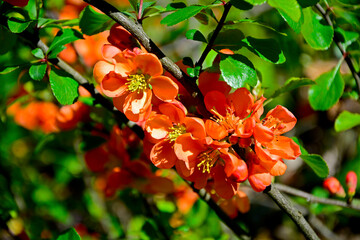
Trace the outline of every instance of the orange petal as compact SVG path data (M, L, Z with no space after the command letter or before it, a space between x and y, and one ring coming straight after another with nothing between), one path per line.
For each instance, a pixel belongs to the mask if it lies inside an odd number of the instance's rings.
M268 173L266 169L259 165L253 164L251 165L253 166L249 166L250 171L248 180L254 191L259 192L263 191L268 186L271 184L272 178L270 174L271 173Z
M156 96L163 101L171 101L175 99L178 93L178 85L173 81L169 78L164 76L157 76L149 79L149 83L151 84L153 91Z
M147 180L149 181L148 186L149 188L151 193L160 193L169 194L174 192L174 183L170 179L163 177L157 176L153 176Z
M163 71L163 69L160 61L156 56L156 55L149 53L146 53L142 54L136 55L134 60L135 68L136 69L140 70L142 74L147 75L154 77L157 76L162 75Z
M185 114L184 110L180 108L175 106L175 104L169 103L163 103L158 106L161 113L165 114L170 118L171 122L176 123L183 123L184 117L185 119Z
M245 88L240 88L235 91L236 92L229 94L228 99L231 104L235 109L235 111L236 115L242 119L246 117L250 114L252 107L254 104L254 98L250 92Z
M266 144L267 148L268 148L270 153L276 155L280 156L281 158L290 159L292 160L297 158L297 157L301 155L301 153L299 145L295 143L292 139L284 136L276 136L272 142Z
M116 108L121 112L124 112L124 106L125 100L127 96L125 93L124 95L122 95L118 97L113 98L113 103Z
M109 63L105 61L98 61L95 65L93 70L93 74L94 78L98 84L100 84L104 77L110 72L115 70L115 69L114 65Z
M267 127L262 125L262 124L259 123L255 125L254 130L254 138L261 143L269 142L273 140L274 138L274 134L272 130L271 130Z
M104 168L105 164L109 161L108 154L108 152L104 145L101 146L93 149L92 149L86 152L84 156L86 164L89 169L94 172L99 172L104 170Z
M245 213L249 211L250 209L250 202L248 196L243 192L239 190L238 190L235 196L235 204L237 208L241 213Z
M187 133L191 133L192 136L196 138L202 139L206 137L205 125L202 119L193 117L187 117L184 119L184 123L186 127L186 131Z
M153 139L158 140L166 138L169 132L169 127L170 129L173 125L171 121L168 116L160 114L158 114L148 119L145 124L145 131L150 134L150 135Z
M214 180L214 188L217 194L221 197L225 199L229 199L233 197L235 195L237 188L238 184L229 180L226 176L223 167L219 165L217 165L212 169Z
M254 129L255 125L255 119L251 117L249 117L243 121L239 121L239 122L235 130L236 130L236 134L238 137L245 138L250 138L253 134Z
M150 159L156 167L161 168L167 169L172 168L175 164L177 158L174 152L173 145L175 145L171 142L166 140L163 140L154 145L154 146L151 151L150 158Z
M274 134L276 135L280 135L291 130L295 125L297 121L295 117L289 110L284 107L280 105L278 105L273 109L269 111L264 120L264 125L271 127L275 125Z
M204 98L204 102L206 107L209 112L212 112L212 110L216 110L220 115L225 116L226 116L226 110L227 104L225 95L221 92L217 91L211 91L207 93Z
M199 88L204 96L209 92L215 90L221 92L226 95L230 92L231 88L225 81L219 81L220 73L204 71L200 75L198 81L199 85L198 83Z
M149 116L151 112L151 103L152 93L150 89L144 91L139 93L135 92L130 93L126 98L123 106L124 112L124 113L129 120L136 122L142 121L146 120Z
M102 48L102 52L103 58L109 62L114 62L113 57L121 52L122 51L118 48L110 44L104 44Z
M214 121L208 119L205 123L206 133L212 138L218 140L220 140L228 136L228 133L225 127Z
M118 97L122 95L127 92L127 87L126 83L128 82L127 79L116 73L112 71L113 72L108 73L103 79L101 83L101 87L103 94L104 94L109 97Z

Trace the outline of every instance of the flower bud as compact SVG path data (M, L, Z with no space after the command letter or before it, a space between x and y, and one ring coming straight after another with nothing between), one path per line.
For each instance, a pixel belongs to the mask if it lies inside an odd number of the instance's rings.
M330 177L325 180L323 184L323 187L327 190L332 194L334 194L339 197L345 197L345 192L339 181L334 177Z
M235 168L234 172L231 174L229 178L233 181L236 182L244 182L248 177L248 169L246 163L242 160L240 160L238 164Z
M348 190L348 195L350 199L355 195L356 188L357 184L357 176L355 172L353 171L349 171L346 176L346 183Z

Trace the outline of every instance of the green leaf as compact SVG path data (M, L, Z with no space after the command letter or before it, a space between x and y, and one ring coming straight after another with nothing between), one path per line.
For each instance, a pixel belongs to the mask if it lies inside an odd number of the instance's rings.
M346 31L339 27L338 26L335 30L335 33L338 38L342 42L345 49L359 38L359 36L360 36L358 32Z
M33 49L31 52L33 55L34 56L37 58L41 59L45 58L45 56L43 52L40 48L35 48L37 49Z
M278 43L273 39L259 39L251 37L248 37L242 41L247 44L248 49L257 55L262 59L276 64L280 64L285 62L286 60L284 55Z
M244 38L244 34L238 29L225 29L219 33L213 45L213 48L219 50L226 48L233 50L238 50L244 46L244 44L242 41ZM208 39L210 39L212 35L212 34L213 33L209 34Z
M284 86L283 86L275 91L269 98L274 98L286 92L289 92L293 90L302 86L311 85L315 84L315 81L305 78L290 78L285 82Z
M253 5L260 5L266 2L266 0L244 0L247 2Z
M230 2L234 7L239 9L242 10L249 10L254 6L248 2L244 0L230 0Z
M72 228L70 229L56 238L56 240L81 240L81 238L74 228Z
M190 77L198 77L200 73L200 66L193 68L187 68L187 72Z
M299 139L295 137L291 137L291 138L295 143L299 145L301 153L303 154L301 155L308 155L308 151L302 146L302 143L301 145Z
M186 4L182 2L172 2L174 3L169 3L166 7L166 11L172 11L184 8L186 7Z
M0 67L0 75L4 75L12 72L20 68L20 66L9 66L7 67Z
M337 0L337 1L346 5L359 5L360 4L359 0Z
M318 110L323 111L327 110L335 104L340 98L343 92L344 88L344 82L339 71L340 66L342 61L341 60L336 67L330 71L325 73L320 76L315 80L316 84L312 86L309 90L309 101L311 106L314 110Z
M82 34L78 31L74 29L67 28L60 31L59 31L51 44L49 48L48 53L52 51L52 50L64 45L75 41L83 38Z
M47 56L50 60L51 59L56 58L59 53L67 48L66 46L62 45L60 46L59 46L53 49Z
M87 35L93 35L101 32L107 29L112 23L111 19L107 16L107 15L96 12L92 7L88 6L81 12L80 16L80 20L79 25L82 32L83 33Z
M301 7L304 8L311 6L313 6L319 2L321 0L297 0Z
M129 0L129 2L134 10L136 11L134 12L138 12L139 9L138 8L139 4L138 6L138 0Z
M194 29L191 29L186 32L186 38L191 40L198 41L202 42L207 43L207 41L203 34L198 30Z
M225 55L221 54L220 68L221 74L223 78L227 84L236 89L246 86L248 84L253 87L257 84L257 77L255 69L252 63L245 57L237 54L233 55Z
M233 21L233 24L231 25L227 25L223 27L226 28L232 28L238 24L246 23L260 26L266 28L279 34L285 36L287 36L287 34L282 32L280 32L272 27L265 24L257 21L258 20L248 19L241 19L239 20Z
M192 17L199 13L202 9L207 8L204 6L203 6L194 5L183 8L182 8L173 13L168 15L164 18L162 19L160 23L163 24L170 26L172 26L183 21Z
M294 21L295 22L299 22L301 17L301 9L297 1L295 0L268 0L268 4L273 7L277 9L282 16L286 15L288 17Z
M46 71L47 65L46 63L38 63L33 65L32 65L29 70L29 74L32 79L37 80L42 80L45 75Z
M318 176L321 178L325 178L328 176L329 172L329 168L328 168L327 164L321 156L316 154L304 154L300 156L304 161L316 174Z
M16 33L20 33L24 31L30 25L32 21L30 21L25 19L15 18L17 17L12 17L8 19L8 26L11 32Z
M69 75L65 72L57 69L52 67L49 78L51 88L56 99L58 100L60 104L64 105L68 105L73 104L76 99L79 95L78 92L78 88L79 84Z
M333 28L325 23L322 18L318 15L310 8L305 8L307 9L303 9L304 17L304 21L301 27L301 32L304 38L309 45L313 48L319 50L325 50L329 48L332 42L334 32Z
M358 125L360 125L360 114L356 113L352 113L347 111L343 111L337 118L335 121L335 130L338 132L344 131L352 128Z

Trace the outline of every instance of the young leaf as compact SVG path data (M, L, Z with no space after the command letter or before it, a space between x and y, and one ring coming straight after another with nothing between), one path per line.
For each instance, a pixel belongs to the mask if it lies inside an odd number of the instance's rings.
M4 75L12 72L20 68L20 66L9 66L7 67L0 67L0 75Z
M295 22L299 22L301 17L301 9L297 1L295 0L269 0L268 3L271 6L277 9L282 16L286 15L288 17L294 21Z
M186 38L191 40L198 41L202 42L207 43L207 41L203 34L198 30L194 29L191 29L186 32Z
M285 57L278 43L273 39L258 39L251 37L248 37L242 41L247 45L248 49L257 55L262 59L276 64L280 64L285 62Z
M37 80L42 80L45 75L46 71L47 65L46 63L38 63L33 65L32 65L29 70L29 74L32 79Z
M34 49L30 52L32 53L34 57L41 59L43 59L45 56L43 52L40 48L35 48L37 49Z
M55 97L59 102L60 104L64 105L68 105L73 104L77 97L79 96L78 91L79 83L72 79L72 77L65 72L52 67L51 72L49 78L51 88Z
M309 90L309 101L311 106L314 110L318 110L323 111L327 110L335 104L340 98L343 92L344 88L344 82L339 71L340 66L342 61L341 60L336 67L330 71L325 73L320 76L315 80L316 84L312 86Z
M172 26L198 14L202 9L207 8L204 6L193 5L183 8L182 8L173 13L168 15L163 19L162 19L160 23L163 24L165 24L169 26Z
M360 114L356 113L352 113L347 111L343 111L337 118L335 121L335 130L338 132L344 131L352 128L358 125L360 125Z
M72 228L70 229L56 238L56 240L81 240L80 236L79 235L74 228Z
M309 45L313 48L319 50L325 50L329 48L332 42L334 31L332 27L328 25L323 23L322 18L318 15L310 8L305 8L307 9L303 9L304 21L301 27L301 32L304 38Z
M249 10L254 6L248 2L247 2L244 0L230 0L230 2L234 7L239 9L242 10Z
M88 6L81 12L80 16L80 20L79 25L82 32L83 33L87 35L93 35L101 32L108 28L112 22L110 18L107 15L96 12L92 7Z
M269 98L274 98L286 92L289 92L293 90L302 86L311 85L315 84L315 81L305 78L291 78L285 82L284 86L283 86L275 91Z
M61 30L63 31L59 31L51 44L49 48L48 53L52 51L52 50L56 48L80 39L84 39L83 38L82 34L78 31L74 29L70 29L68 28L66 29Z
M187 68L187 72L190 77L198 77L200 73L200 66L193 68Z
M247 84L253 87L257 84L257 77L255 69L252 63L245 57L241 55L236 54L234 55L221 55L220 68L221 74L226 83L235 89L243 87Z
M327 177L329 173L329 169L326 162L324 160L320 155L314 154L303 154L300 156L304 161L316 174L318 176L321 178L325 178Z
M57 47L52 50L47 56L50 60L51 59L56 58L58 54L62 51L66 49L66 46L62 45L61 45Z
M32 21L27 20L14 17L12 17L8 19L8 26L10 31L14 33L20 33L24 31L30 25Z

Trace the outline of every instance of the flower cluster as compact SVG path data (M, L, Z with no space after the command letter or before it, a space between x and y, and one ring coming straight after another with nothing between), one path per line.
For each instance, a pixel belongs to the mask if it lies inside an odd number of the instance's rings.
M146 52L125 29L118 25L114 25L111 29L108 40L111 44L103 45L103 56L106 61L99 61L94 68L94 77L101 87L102 93L113 99L115 107L126 115L128 119L138 123L145 130L144 149L151 161L156 167L164 169L175 168L181 177L192 183L195 188L200 189L204 188L213 195L214 200L221 198L230 200L237 205L241 202L243 212L248 210L248 200L246 195L238 190L241 182L248 180L255 191L259 192L264 190L272 182L272 176L278 176L284 174L286 167L283 159L295 159L301 154L299 147L292 139L281 135L292 129L296 123L296 119L292 113L283 106L278 106L268 112L266 116L262 119L264 97L256 99L247 88L241 88L234 91L224 82L219 80L219 71L211 72L205 71L200 74L199 87L204 96L204 100L207 110L214 115L211 119L204 119L197 117L196 113L190 114L186 105L186 94L181 86L168 74L164 77L161 63L155 55ZM180 103L177 98L178 93L182 95Z
M347 196L343 187L337 178L333 177L328 177L323 183L323 187L327 190L328 190L330 194L343 198ZM353 200L352 199L355 194L357 185L357 174L353 171L349 171L346 176L346 181L347 191L348 201L349 203Z

